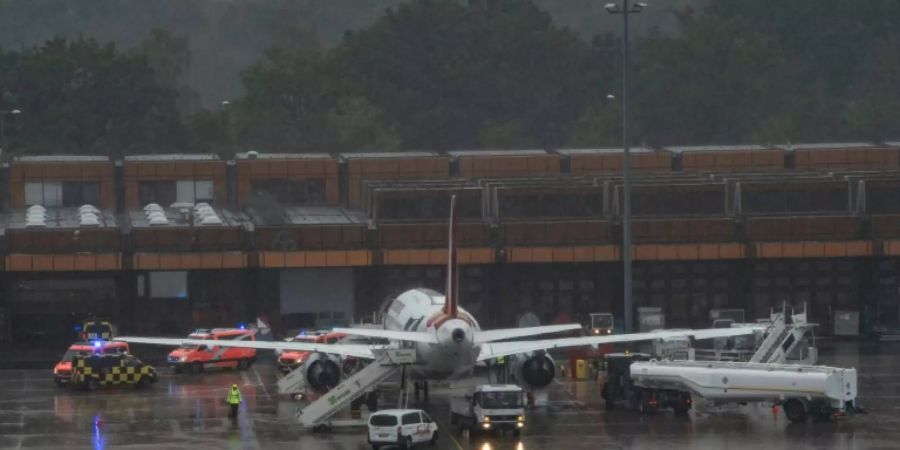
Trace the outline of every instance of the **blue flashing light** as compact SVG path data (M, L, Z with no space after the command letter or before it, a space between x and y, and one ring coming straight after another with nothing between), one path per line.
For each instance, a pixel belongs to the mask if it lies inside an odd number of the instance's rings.
M246 324L242 323L240 323L239 325L238 323L238 328L242 330L245 330L246 328Z
M94 347L97 348L101 347L103 343L100 341L94 341L93 344Z
M82 325L78 324L78 325L73 326L73 331L78 332L80 332L82 329Z

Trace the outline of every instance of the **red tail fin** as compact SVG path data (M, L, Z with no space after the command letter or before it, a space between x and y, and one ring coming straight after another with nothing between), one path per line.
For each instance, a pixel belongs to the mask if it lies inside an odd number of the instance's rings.
M445 303L443 311L449 317L456 318L458 313L458 266L457 262L458 230L458 221L456 204L457 202L457 195L452 195L450 203L449 236L448 253L447 281Z

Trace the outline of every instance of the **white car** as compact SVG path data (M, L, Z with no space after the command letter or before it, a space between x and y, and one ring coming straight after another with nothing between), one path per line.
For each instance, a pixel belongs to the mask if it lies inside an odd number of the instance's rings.
M434 420L423 410L415 409L391 409L378 411L369 417L368 432L368 440L372 448L376 450L383 446L394 445L406 449L411 449L415 444L428 443L435 445L438 437L438 427Z

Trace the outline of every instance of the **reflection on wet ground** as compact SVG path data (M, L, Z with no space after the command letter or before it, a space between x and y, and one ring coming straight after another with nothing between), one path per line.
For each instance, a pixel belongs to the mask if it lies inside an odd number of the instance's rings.
M49 370L0 370L0 448L149 448L236 449L241 448L368 449L363 428L320 435L300 430L295 423L296 402L276 396L274 366L262 363L245 372L225 371L197 376L175 375L164 369L160 382L150 389L106 389L93 393L59 389L53 384ZM605 412L597 386L590 382L554 382L548 390L548 406L528 412L529 427L520 439L509 437L474 437L469 440L448 425L447 389L434 389L431 405L425 407L438 421L443 433L437 448L491 450L633 448L787 449L806 448L897 448L900 441L900 420L896 418L900 397L900 344L866 345L843 343L821 349L822 364L858 367L860 376L860 401L871 413L832 423L791 424L778 411L764 405L733 406L717 408L698 402L689 417L676 417L669 413L645 416L625 411ZM240 385L245 400L238 421L227 419L226 390L232 384ZM382 402L382 407L392 407L397 397L389 395Z

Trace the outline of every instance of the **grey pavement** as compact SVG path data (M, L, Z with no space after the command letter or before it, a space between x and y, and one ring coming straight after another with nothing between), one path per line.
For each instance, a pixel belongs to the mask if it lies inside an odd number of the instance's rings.
M245 372L230 371L208 372L198 376L177 375L162 367L160 382L150 389L108 388L92 393L56 388L49 370L0 370L0 449L83 448L101 449L112 448L143 449L181 448L200 449L367 449L364 429L339 430L323 436L299 429L293 418L298 403L275 394L275 370L271 364L261 363ZM605 411L596 384L586 381L557 381L548 388L548 405L527 412L528 427L521 437L476 437L469 439L448 425L447 388L433 388L430 405L421 405L437 419L442 431L437 449L521 450L530 449L632 449L655 448L680 449L891 449L900 447L900 344L864 345L843 343L826 346L821 352L822 364L858 367L860 376L860 402L870 412L835 422L792 424L768 405L713 407L697 401L695 409L686 417L676 417L669 412L644 416L628 411ZM229 421L224 400L227 388L235 382L240 386L245 399L238 422ZM396 400L396 394L387 394L380 405L389 408Z

